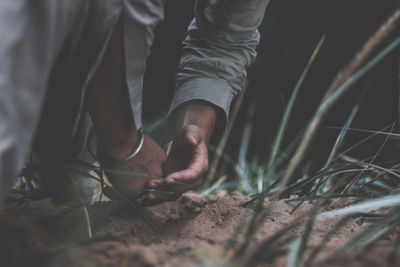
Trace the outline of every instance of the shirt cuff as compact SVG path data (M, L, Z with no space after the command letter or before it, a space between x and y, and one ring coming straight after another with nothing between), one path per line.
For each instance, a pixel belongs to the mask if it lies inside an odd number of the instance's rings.
M177 89L169 110L168 116L178 107L186 102L194 100L202 100L210 103L220 108L224 111L226 122L228 119L229 111L231 103L234 97L235 96L231 87L224 81L220 79L210 78L205 78L195 78L189 79L180 85L179 85Z

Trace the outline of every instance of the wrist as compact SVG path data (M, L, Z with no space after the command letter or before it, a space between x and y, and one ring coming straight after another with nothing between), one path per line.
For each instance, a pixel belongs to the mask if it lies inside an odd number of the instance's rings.
M113 136L102 137L98 138L98 153L101 159L109 159L118 161L126 158L137 148L141 140L142 136L136 128L133 128L127 131L115 131Z
M192 101L183 105L177 109L174 113L172 117L173 122L171 126L173 126L172 133L175 137L179 131L186 129L189 127L195 127L201 138L207 144L215 127L217 113L213 105L203 101Z

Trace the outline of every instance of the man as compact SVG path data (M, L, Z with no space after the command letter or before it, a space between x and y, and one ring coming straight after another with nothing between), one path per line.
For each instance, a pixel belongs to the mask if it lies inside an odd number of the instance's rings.
M173 144L168 159L163 151L148 135L141 136L141 108L143 75L153 38L154 27L163 19L163 0L74 0L64 1L42 0L1 0L0 8L0 198L4 196L21 169L32 143L34 157L40 162L73 158L79 158L87 140L88 129L93 124L97 141L97 156L102 166L111 169L149 174L148 178L144 176L131 177L108 171L107 176L116 188L132 199L140 196L146 186L151 191L146 196L146 201L151 204L176 199L183 193L201 184L203 175L208 167L207 144L216 123L222 124L226 120L231 102L243 85L246 75L246 68L253 62L259 38L257 28L261 22L268 0L198 0L195 4L195 17L188 29L188 35L184 42L182 56L176 79L176 93L171 106L169 123ZM54 185L58 183L57 177L53 177Z

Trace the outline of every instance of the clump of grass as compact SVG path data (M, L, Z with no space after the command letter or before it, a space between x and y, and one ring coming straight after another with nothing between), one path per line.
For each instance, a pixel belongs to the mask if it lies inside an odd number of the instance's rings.
M271 177L275 174L274 163L279 150L281 141L285 132L289 116L293 107L297 94L313 62L325 39L324 35L318 43L305 68L302 74L295 87L295 89L291 99L290 100L285 112L283 121L277 135L275 144L267 166L266 172L267 177ZM254 234L255 234L261 221L264 219L266 212L263 212L263 203L266 196L267 190L266 190L259 195L254 207L255 213L246 228L246 232L245 237L242 243L238 247L236 251L236 257L241 257L248 249Z
M325 117L334 105L378 64L400 45L400 37L396 38L380 51L376 51L377 47L385 40L396 27L400 16L400 10L396 10L389 18L365 44L347 66L343 68L333 80L315 113L298 140L294 140L291 147L283 150L281 145L294 103L297 97L300 88L315 58L323 43L325 36L321 38L296 85L290 100L286 108L268 159L260 172L260 160L246 165L254 169L248 170L246 179L250 179L243 192L259 192L245 205L254 209L254 214L247 225L240 225L233 235L237 236L239 232L244 233L244 240L239 244L230 244L228 248L236 261L249 263L253 261L269 261L282 254L289 253L288 266L309 266L314 262L318 254L326 244L328 239L349 220L361 214L367 214L385 208L391 209L384 217L370 227L369 231L364 231L352 241L336 253L340 253L351 247L358 248L364 248L383 235L394 229L395 222L398 218L398 195L391 195L386 198L382 197L399 191L396 186L400 185L400 180L391 181L400 177L396 170L388 166L377 164L375 160L390 136L397 136L392 133L394 125L379 131L370 131L370 135L348 148L343 149L345 137L354 130L351 125L361 105L366 89L359 97L340 132L328 158L324 166L312 175L306 168L300 176L299 164L306 161L306 154L309 147L317 135L319 129ZM283 196L296 195L283 200L298 202L293 211L306 201L314 202L315 207L305 225L305 230L302 236L298 237L290 235L286 228L254 248L253 238L265 216L273 207L273 203ZM315 221L325 217L343 217L325 237L321 244L305 257L307 243ZM349 160L347 153L381 135L386 135L386 138L376 153L368 160ZM334 199L343 201L351 206L328 213L318 215L319 206ZM267 196L274 200L265 211L264 200ZM295 174L300 178L292 179ZM248 186L254 187L249 190Z

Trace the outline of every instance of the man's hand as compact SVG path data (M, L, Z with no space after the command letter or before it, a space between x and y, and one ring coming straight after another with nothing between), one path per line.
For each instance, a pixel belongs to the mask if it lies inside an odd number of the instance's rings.
M151 179L162 177L163 173L162 167L166 160L166 155L162 148L150 137L144 134L144 142L142 148L136 156L124 163L116 165L105 165L107 169L132 173L132 175L124 175L111 172L106 172L108 178L116 189L130 199L134 199L140 197L143 193L146 182Z
M147 182L146 187L151 190L146 197L146 204L155 204L160 202L176 200L185 192L193 189L202 184L203 176L208 169L208 158L207 145L211 134L215 124L216 116L216 112L214 108L208 104L201 102L192 102L176 111L175 118L175 122L171 126L174 136L171 151L164 166L164 172L166 177L162 179L153 179Z
M97 151L103 167L115 170L136 173L136 175L126 175L114 173L110 171L106 172L107 176L117 190L123 193L128 197L132 199L138 197L142 194L145 182L153 176L162 177L162 166L166 159L164 151L149 136L144 136L144 143L142 148L136 156L129 160L120 164L107 164L107 159L111 159L109 162L126 158L137 147L139 135L134 119L130 101L131 98L126 81L125 73L127 72L125 68L124 41L123 37L122 20L120 20L113 31L101 62L94 76L90 87L88 101L88 109L93 120L97 139L98 150Z
M208 160L207 145L201 137L197 126L188 126L183 129L174 140L168 159L164 166L164 172L167 178L159 179L153 179L147 183L147 188L155 190L147 194L147 198L146 202L153 204L165 201L170 201L175 200L180 197L183 193L192 189L202 184L203 175L208 169Z

